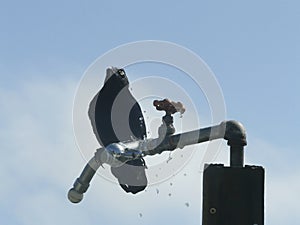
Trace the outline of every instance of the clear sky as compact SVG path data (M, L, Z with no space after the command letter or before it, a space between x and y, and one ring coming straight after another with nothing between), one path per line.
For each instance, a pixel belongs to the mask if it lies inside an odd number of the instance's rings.
M37 1L1 1L0 8L0 144L1 153L0 218L1 224L21 225L34 224L144 224L186 224L195 225L201 223L201 174L193 170L197 163L196 158L180 173L166 183L150 187L147 192L134 196L123 193L119 187L98 177L94 180L83 202L78 205L70 204L66 198L66 192L80 172L85 163L76 146L72 123L72 108L77 86L87 67L98 57L113 48L129 42L144 40L160 40L173 42L188 48L200 56L212 69L223 91L227 110L227 118L241 121L247 129L248 143L246 150L246 163L264 165L266 169L266 225L293 224L300 219L298 204L300 197L299 134L298 130L300 110L299 100L300 70L300 2L295 0L240 1L236 0L220 1L136 1ZM218 160L227 163L227 152L222 151Z

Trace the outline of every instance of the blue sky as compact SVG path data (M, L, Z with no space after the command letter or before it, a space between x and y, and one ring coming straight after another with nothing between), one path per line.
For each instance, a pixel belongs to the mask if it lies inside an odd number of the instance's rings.
M296 1L186 1L182 2L166 1L84 1L57 1L13 1L1 2L0 13L1 40L0 45L0 119L1 176L3 180L0 190L0 219L6 224L90 224L99 222L105 224L180 224L188 220L187 224L200 224L201 212L201 176L192 170L198 161L194 159L186 169L191 176L185 177L180 173L173 179L173 199L168 198L169 187L168 183L160 185L160 196L156 195L156 187L151 187L148 192L135 197L126 195L115 185L98 178L94 180L84 202L79 205L72 205L66 199L65 194L85 163L76 147L72 125L72 105L78 83L88 66L98 57L114 47L130 42L144 40L161 40L173 42L186 47L198 54L212 69L223 91L227 110L227 118L241 121L247 130L249 144L246 150L246 162L265 166L267 171L266 194L266 224L291 224L300 219L298 209L300 168L298 164L299 155L299 135L298 131L300 110L299 102L300 66L300 3ZM226 162L227 153L223 150L218 160ZM117 217L110 212L118 211L122 218ZM186 201L190 202L190 208L185 206ZM131 218L124 221L124 215ZM47 98L48 104L42 104Z

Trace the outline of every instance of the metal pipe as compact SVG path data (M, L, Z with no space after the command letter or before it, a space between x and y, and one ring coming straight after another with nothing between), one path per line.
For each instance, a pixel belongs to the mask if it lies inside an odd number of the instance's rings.
M190 145L204 142L221 138L223 138L225 134L225 127L226 127L225 123L221 123L220 125L204 128L179 134L171 135L172 136L167 136L163 139L157 138L158 139L146 140L143 144L144 146L142 147L144 155L152 155L159 154L165 151L172 151L178 148L182 148L188 145Z
M244 151L243 146L230 146L230 166L233 167L244 167Z
M159 139L155 139L146 141L145 151L143 151L144 155L152 155L159 154L165 151L172 151L178 148L182 148L185 146L200 143L217 139L223 138L228 141L227 143L230 147L230 166L235 167L244 167L244 147L247 143L245 130L242 124L236 121L231 120L229 121L225 121L218 125L201 129L174 135L166 136L163 140Z
M95 160L95 157L93 157L86 165L81 174L76 180L73 185L73 188L70 189L68 193L68 198L72 203L76 203L80 202L83 198L83 194L86 192L89 187L90 182L97 170L101 164Z
M228 141L227 143L230 147L230 166L235 167L244 167L244 147L247 143L245 130L242 124L236 121L230 120L232 121L225 121L218 125L178 134L167 136L163 138L150 139L139 142L124 143L125 145L130 146L129 148L140 150L143 156L159 154L165 151L172 151L178 148L182 148L185 146L223 138ZM80 176L75 182L72 188L69 190L68 197L71 202L76 203L80 202L88 188L91 180L99 166L104 163L109 163L110 160L106 153L105 149L98 149L94 156L85 167Z

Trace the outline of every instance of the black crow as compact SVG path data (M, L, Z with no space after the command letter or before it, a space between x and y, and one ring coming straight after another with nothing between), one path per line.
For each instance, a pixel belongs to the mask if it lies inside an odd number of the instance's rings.
M146 129L144 119L141 108L136 99L132 95L129 90L129 82L124 69L119 69L115 67L106 69L106 76L104 85L101 89L91 101L88 114L92 124L93 130L99 143L104 147L112 143L123 142L134 140L141 140L146 138ZM111 167L111 172L118 180L120 185L126 192L137 193L145 189L147 185L147 180L145 172L146 166L144 159L134 159L119 167Z

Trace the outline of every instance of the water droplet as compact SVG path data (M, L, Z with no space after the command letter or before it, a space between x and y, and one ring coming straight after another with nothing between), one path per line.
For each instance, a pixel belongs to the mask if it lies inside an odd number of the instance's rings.
M158 174L157 174L154 176L158 177Z
M169 155L169 157L166 162L169 163L169 160L170 162L173 158L171 156L172 152L170 152Z
M159 189L156 189L156 193L159 194Z
M171 196L173 194L169 193L168 196Z
M183 159L183 154L181 156Z
M172 184L174 183L170 183L170 186L174 185Z
M184 172L184 176L187 176L186 172L185 174Z
M144 215L141 213L139 213L139 216L142 217Z
M187 202L185 203L186 207L189 207L189 203Z

